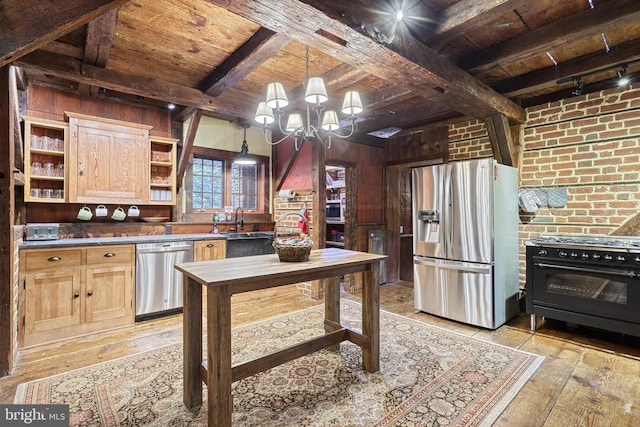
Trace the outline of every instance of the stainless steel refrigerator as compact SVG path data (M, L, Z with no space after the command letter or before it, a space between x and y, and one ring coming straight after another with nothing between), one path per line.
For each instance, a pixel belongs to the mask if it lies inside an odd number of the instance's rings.
M412 172L412 207L414 242L414 301L418 310L446 318L494 330L518 313L519 305L517 300L519 287L517 169L497 164L492 158L415 168Z

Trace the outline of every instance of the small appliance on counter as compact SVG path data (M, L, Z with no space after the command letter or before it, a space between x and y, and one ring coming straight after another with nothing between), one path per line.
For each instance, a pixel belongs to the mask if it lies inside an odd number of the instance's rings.
M41 224L26 224L26 235L25 240L29 241L38 240L59 240L59 224L55 223L43 223Z

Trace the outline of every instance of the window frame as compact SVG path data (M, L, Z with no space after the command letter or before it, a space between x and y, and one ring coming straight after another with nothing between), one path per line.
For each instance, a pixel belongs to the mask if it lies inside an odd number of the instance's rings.
M230 151L201 147L193 147L191 153L187 170L185 186L188 189L185 210L185 214L212 214L221 210L221 208L203 209L193 209L192 201L193 163L194 156L207 158L216 160L220 160L224 162L224 184L225 188L224 199L224 206L231 206L231 170L233 161L240 153ZM269 197L269 159L267 156L255 155L250 155L256 160L258 169L258 192L257 197L258 205L258 209L254 211L246 211L243 213L268 214L270 210Z

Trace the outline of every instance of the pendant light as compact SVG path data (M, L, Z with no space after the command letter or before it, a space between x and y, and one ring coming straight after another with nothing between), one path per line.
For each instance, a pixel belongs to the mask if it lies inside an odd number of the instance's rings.
M246 132L249 125L245 123L240 125L243 129L244 135L240 155L234 159L233 163L243 165L251 165L256 164L256 160L251 157L248 153L248 145L246 139Z

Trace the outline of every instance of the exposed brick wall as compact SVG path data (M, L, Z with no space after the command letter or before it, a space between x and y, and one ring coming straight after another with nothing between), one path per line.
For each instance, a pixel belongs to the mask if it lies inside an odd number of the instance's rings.
M482 158L489 158L493 157L492 149L484 122L476 120L454 124L449 127L449 161L457 161Z
M533 214L521 213L519 230L520 246L520 278L521 288L525 283L524 242L543 233L566 233L611 234L640 212L640 88L631 87L627 90L614 89L527 108L527 120L523 128L521 163L519 167L520 187L549 189L557 187L566 187L568 196L567 205L562 208L541 207ZM449 137L452 161L493 156L483 123L474 120L450 126Z
M279 221L282 215L287 212L299 212L302 208L306 207L309 215L309 222L312 223L313 217L313 195L311 190L296 191L295 197L291 199L282 198L275 196L273 202L273 216L275 221ZM322 297L322 295L316 297L317 290L313 285L312 281L297 283L298 291L302 294L316 298ZM281 221L279 227L281 231L288 232L297 227L297 216L290 215Z

